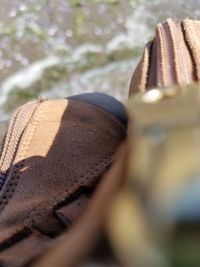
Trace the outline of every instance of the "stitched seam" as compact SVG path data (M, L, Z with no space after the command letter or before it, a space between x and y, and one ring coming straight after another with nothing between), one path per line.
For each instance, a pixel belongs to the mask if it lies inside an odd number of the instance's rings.
M68 198L76 191L82 186L85 186L86 182L92 177L97 175L96 174L100 171L98 170L102 170L102 174L105 171L106 167L110 165L113 160L112 155L110 156L101 162L91 170L84 175L79 176L76 180L75 179L74 186L69 190L64 192L61 197L62 200L59 200L56 198L57 201L60 201L54 205L54 208L56 208L57 204L58 206L60 202L64 201ZM58 198L60 199L60 197Z
M70 190L63 192L63 194L61 196L57 197L54 198L55 203L51 205L52 204L48 204L42 205L38 208L35 209L31 212L30 212L26 222L27 224L31 224L31 228L32 226L33 228L35 223L34 218L40 215L40 211L43 210L43 211L51 209L54 216L55 216L54 211L59 204L63 202L79 189L82 186L87 186L87 182L91 176L95 176L99 170L104 170L101 172L104 172L106 168L107 167L111 164L114 159L113 155L116 153L112 153L110 156L102 161L91 170L89 171L85 174L80 176L74 181L74 185L73 186ZM57 217L56 215L56 219L58 219ZM39 208L39 212L38 210Z
M188 43L191 50L191 51L195 65L195 69L197 78L199 81L200 77L200 72L198 67L199 63L198 57L197 57L199 50L198 38L196 38L195 31L193 24L188 20L184 20L183 24L186 32L186 37L185 35L186 40ZM192 35L192 39L191 37Z
M80 186L80 187L77 191L73 192L70 196L66 198L62 201L58 202L55 206L54 204L53 211L57 212L55 211L57 211L77 200L80 196L84 195L85 197L89 198L88 194L89 195L91 196L93 192L94 187Z
M17 113L13 117L9 125L13 127L9 129L7 135L7 140L5 144L5 151L3 151L0 162L0 172L1 170L0 179L1 180L0 190L2 190L6 181L9 176L9 169L12 163L10 162L13 162L17 152L17 148L23 135L23 133L29 121L37 107L38 103L36 102L29 102L19 108ZM27 113L26 116L23 116L24 113Z
M186 46L188 50L188 52L190 56L191 61L193 66L191 67L193 67L193 71L192 71L194 78L193 76L194 81L197 81L198 80L196 71L195 69L196 67L195 59L194 59L192 51L189 43L188 40L187 32L185 26L184 21L182 21L181 24L181 28L183 36L184 41Z
M126 127L125 125L120 118L120 115L119 117L117 113L116 116L114 115L109 111L108 111L103 107L98 106L93 103L84 101L77 99L70 99L68 100L73 101L83 103L89 106L91 106L95 109L107 115L115 121L118 125L118 126L122 127L126 132ZM125 110L125 107L124 108Z
M20 154L19 155L19 162L23 162L14 166L12 171L12 175L9 180L5 191L0 198L0 212L2 212L2 211L8 203L9 201L12 197L16 189L18 183L20 179L20 174L17 174L19 167L23 168L26 161L27 154L29 150L32 139L39 123L46 107L47 107L46 101L39 106L40 110L36 109L34 113L32 118L33 120L33 124L32 126L26 134L26 139L25 139L23 144L22 145L22 150ZM34 114L37 112L38 110L38 114ZM40 106L43 105L42 107Z

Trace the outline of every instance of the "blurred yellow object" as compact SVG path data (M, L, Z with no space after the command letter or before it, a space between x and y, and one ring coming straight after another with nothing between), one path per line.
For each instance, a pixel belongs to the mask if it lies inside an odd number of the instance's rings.
M180 241L175 240L177 230L179 225L189 225L189 227L184 227L184 233L200 222L200 209L198 206L200 202L200 86L196 85L192 85L185 87L179 87L159 89L155 88L145 93L140 93L136 95L130 100L129 109L130 120L128 136L128 141L130 152L128 163L128 170L125 184L116 196L110 206L107 227L112 244L119 258L125 266L132 267L154 267L177 266L200 266L200 259L191 254L186 257L187 248L175 249L179 254L175 255L171 248ZM189 245L192 240L200 245L200 238L195 239L195 236L200 235L199 227L196 227L197 231L189 234L190 238ZM188 265L183 265L181 261L187 262Z

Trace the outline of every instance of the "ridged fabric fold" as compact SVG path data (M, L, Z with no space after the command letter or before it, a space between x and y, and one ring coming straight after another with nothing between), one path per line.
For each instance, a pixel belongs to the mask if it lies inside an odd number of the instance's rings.
M142 59L133 74L130 86L130 95L138 92L142 92L155 87L161 88L176 85L185 85L200 81L200 22L192 20L186 19L178 23L177 23L170 18L162 23L159 23L156 28L155 38L150 42L145 47Z

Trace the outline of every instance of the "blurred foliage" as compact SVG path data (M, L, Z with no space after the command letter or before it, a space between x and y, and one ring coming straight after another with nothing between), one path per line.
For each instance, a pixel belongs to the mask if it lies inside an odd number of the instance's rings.
M12 90L9 94L9 95L8 99L6 103L5 110L8 111L13 110L11 109L16 108L20 105L24 103L33 99L37 98L38 94L35 90L17 89L16 90Z
M26 87L18 83L14 85L6 96L7 100L2 106L4 112L12 111L13 109L28 100L33 99L43 92L48 92L59 84L64 84L68 82L74 74L80 74L95 68L99 68L111 63L131 58L138 55L137 48L127 48L126 46L114 49L107 49L107 45L114 37L123 32L126 32L125 23L131 7L137 1L101 0L57 0L53 1L45 0L38 0L36 1L29 0L16 3L10 1L10 8L0 22L0 45L1 49L0 56L0 75L2 82L2 87L5 79L7 85L7 78L18 71L25 70L30 65L35 62L39 62L50 56L59 58L60 62L57 66L44 69L42 76ZM74 58L74 54L80 49L80 55Z
M117 0L90 0L86 1L76 0L71 0L69 1L72 8L73 7L80 7L85 4L87 3L88 4L99 4L101 3L114 5L119 3L121 1Z

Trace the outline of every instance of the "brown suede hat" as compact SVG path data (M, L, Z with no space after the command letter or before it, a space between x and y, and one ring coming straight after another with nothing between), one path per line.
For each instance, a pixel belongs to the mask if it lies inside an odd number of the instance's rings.
M126 127L107 112L92 105L75 100L41 100L29 103L19 108L12 117L4 142L0 160L0 266L22 266L40 254L49 243L66 229L71 227L85 210L96 186L102 176L110 166L115 158L115 153L119 145L126 135Z

